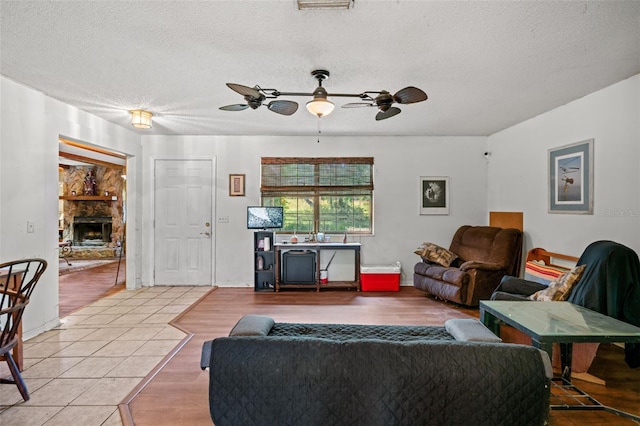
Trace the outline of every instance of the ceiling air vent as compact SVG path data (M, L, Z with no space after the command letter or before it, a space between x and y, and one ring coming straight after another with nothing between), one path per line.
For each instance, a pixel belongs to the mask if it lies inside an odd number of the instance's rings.
M299 10L316 9L349 9L353 5L355 0L297 0Z

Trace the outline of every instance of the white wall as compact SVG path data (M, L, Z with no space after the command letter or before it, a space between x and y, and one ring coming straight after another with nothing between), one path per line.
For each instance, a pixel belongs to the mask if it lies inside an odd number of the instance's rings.
M154 158L214 158L216 162L216 210L212 216L227 215L231 223L216 225L215 282L220 285L252 285L252 260L251 235L245 225L246 205L259 203L259 168L261 156L372 156L376 158L375 173L376 184L375 201L376 236L362 238L364 264L385 263L400 260L404 267L402 281L411 283L411 269L416 260L413 250L423 239L447 245L456 228L462 223L486 224L486 164L482 156L485 138L403 138L399 137L377 138L323 138L318 145L316 138L248 137L143 137L144 152L137 133L110 123L0 76L1 106L0 163L0 262L27 257L42 257L50 263L24 317L24 337L28 338L58 324L58 253L57 248L58 138L63 137L130 155L128 162L127 288L152 285L153 244L152 215L153 162ZM422 175L445 175L451 178L451 214L447 216L419 216L418 211L419 200L418 179ZM245 173L247 177L247 197L228 197L228 173ZM26 220L35 222L35 233L26 233Z
M375 235L349 239L362 243L361 264L388 264L400 260L403 266L401 283L412 284L413 266L419 258L412 251L425 240L448 246L455 231L462 224L487 225L486 192L486 173L487 163L483 155L486 137L322 137L318 144L316 137L232 136L199 137L191 136L172 137L144 136L142 140L143 152L144 205L152 205L153 159L174 158L216 158L216 192L214 219L215 257L214 282L221 286L253 286L253 272L252 231L246 230L246 206L260 204L260 158L264 156L291 156L314 157L339 156L374 156L374 207ZM450 216L419 216L419 176L450 176ZM143 285L152 285L153 247L152 211L147 208L143 217ZM246 197L232 197L228 196L228 174L246 174ZM216 223L217 216L229 216L229 223Z
M58 196L58 140L60 136L89 143L131 155L140 155L139 137L136 133L112 124L0 76L0 262L29 257L42 257L50 264L33 294L23 321L23 335L28 338L58 324ZM134 199L140 180L134 163L129 169L128 192ZM130 265L134 265L135 247L138 243L134 233L130 233L127 257ZM135 227L136 219L141 213L141 207L134 203L129 206L129 221ZM127 268L127 282L136 283L135 267ZM34 233L27 233L26 221L34 221L35 229Z
M540 246L548 250L579 256L589 243L603 239L616 241L629 247L640 253L640 74L488 137L488 149L491 153L488 176L488 210L501 211L524 211L525 250ZM594 215L548 214L548 149L586 140L594 138Z
M411 284L413 264L418 260L412 252L424 240L447 246L455 230L462 224L487 224L489 211L524 211L525 250L534 246L579 255L587 244L598 239L610 239L640 250L640 76L634 77L486 138L477 137L322 137L318 144L315 137L145 136L112 124L0 76L0 261L33 256L42 257L51 263L24 318L25 338L58 324L57 186L58 137L62 136L131 155L128 163L127 288L152 285L153 245L152 211L153 161L157 158L213 158L216 163L216 208L211 217L230 216L229 224L214 224L216 250L214 282L219 285L252 285L252 257L251 232L245 228L246 206L259 203L259 169L261 156L371 156L375 158L375 236L361 237L363 264L389 263L399 259L403 266L402 284ZM547 149L591 138L595 139L595 191L594 216L547 214ZM451 212L449 216L419 216L418 176L450 176ZM247 197L228 197L228 174L246 173ZM35 222L35 233L26 233L26 220ZM487 148L492 154L487 162L482 154Z

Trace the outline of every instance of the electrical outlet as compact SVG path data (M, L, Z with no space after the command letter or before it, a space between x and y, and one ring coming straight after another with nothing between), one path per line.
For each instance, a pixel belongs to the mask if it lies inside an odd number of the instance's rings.
M229 223L229 216L218 216L217 221L219 223Z
M34 233L35 226L33 221L27 221L27 233Z

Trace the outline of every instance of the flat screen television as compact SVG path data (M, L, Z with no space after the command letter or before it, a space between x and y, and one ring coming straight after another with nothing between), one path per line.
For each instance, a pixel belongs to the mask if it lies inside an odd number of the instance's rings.
M283 224L283 207L271 207L249 206L247 209L247 229L261 229L282 228Z

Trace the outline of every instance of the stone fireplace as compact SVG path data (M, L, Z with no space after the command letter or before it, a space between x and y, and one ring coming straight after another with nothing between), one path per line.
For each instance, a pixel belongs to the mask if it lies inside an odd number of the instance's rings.
M72 258L97 258L116 257L120 255L120 249L123 245L124 235L124 180L122 179L123 169L98 165L94 166L68 166L60 169L60 224L59 229L61 241L72 241ZM97 189L95 196L85 196L83 189L83 184L89 170L95 177Z

